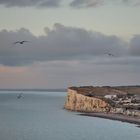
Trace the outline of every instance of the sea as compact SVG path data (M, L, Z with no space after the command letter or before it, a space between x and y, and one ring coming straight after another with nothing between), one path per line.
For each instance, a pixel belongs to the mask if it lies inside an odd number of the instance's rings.
M80 116L78 112L71 112L64 109L65 100L67 93L58 91L60 92L54 91L56 92L44 91L21 91L15 90L17 91L0 91L0 140L140 140L140 128L136 125L122 122L99 118L93 117L84 116Z

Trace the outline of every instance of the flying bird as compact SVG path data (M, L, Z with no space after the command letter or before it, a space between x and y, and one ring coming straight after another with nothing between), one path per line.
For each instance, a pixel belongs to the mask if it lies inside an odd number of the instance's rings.
M21 99L19 98L24 97L22 96L23 94L24 93L19 93L21 94L17 95L17 99Z
M21 41L17 41L13 43L15 44L24 44L26 42L30 42L28 41L25 40Z
M114 55L110 53L106 53L110 56L114 56Z
M115 57L114 56L114 54L108 53L104 53L107 54L109 56Z

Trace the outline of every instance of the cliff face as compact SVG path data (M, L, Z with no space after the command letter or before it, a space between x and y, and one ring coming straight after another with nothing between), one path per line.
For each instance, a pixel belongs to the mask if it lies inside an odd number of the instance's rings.
M74 111L87 112L106 112L110 110L111 108L111 106L106 102L100 99L94 97L90 97L80 94L75 90L71 89L68 89L68 94L66 99L65 106L64 105L65 109L66 109Z

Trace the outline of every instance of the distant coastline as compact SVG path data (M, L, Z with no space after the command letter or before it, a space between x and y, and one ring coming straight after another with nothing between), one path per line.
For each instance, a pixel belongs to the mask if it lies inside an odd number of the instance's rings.
M73 111L80 112L82 116L98 117L107 119L116 120L124 122L132 123L136 124L140 126L140 86L116 86L112 87L108 86L99 87L91 86L84 86L80 87L70 87L68 88L68 92L64 107L65 109Z

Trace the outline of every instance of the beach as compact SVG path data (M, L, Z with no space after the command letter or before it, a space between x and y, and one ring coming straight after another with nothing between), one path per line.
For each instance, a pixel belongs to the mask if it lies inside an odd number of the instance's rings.
M140 127L140 118L136 117L128 116L119 114L107 113L81 113L83 114L78 114L82 116L97 117L107 119L121 121L122 122L126 122L134 124L135 124L139 125L137 126Z

